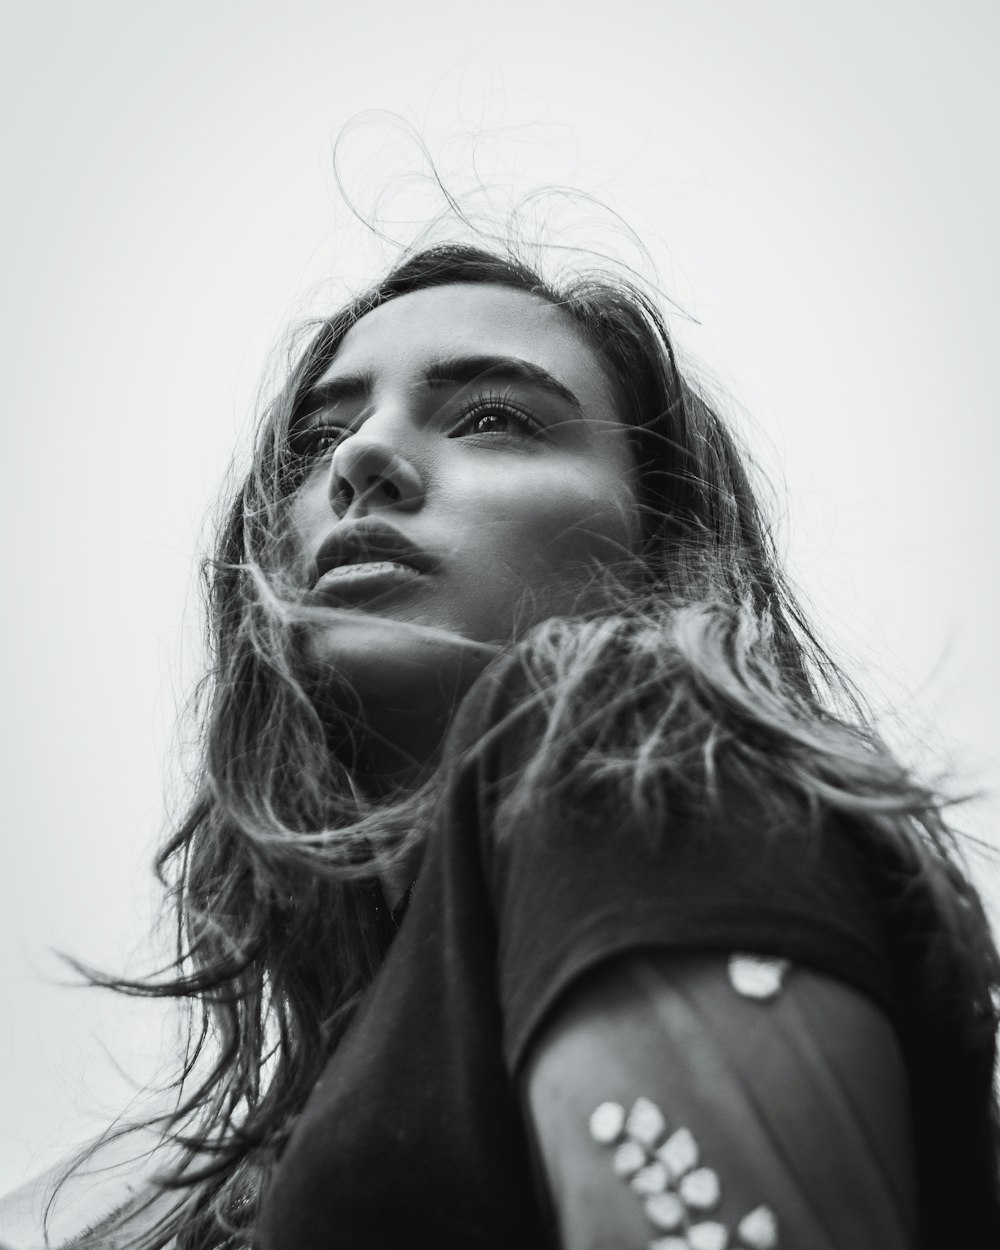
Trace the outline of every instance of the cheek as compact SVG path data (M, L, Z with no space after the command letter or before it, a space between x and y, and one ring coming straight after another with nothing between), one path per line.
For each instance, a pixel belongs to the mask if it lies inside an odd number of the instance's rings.
M637 507L630 483L626 479L576 474L521 481L486 502L482 497L474 531L479 535L477 559L484 581L504 581L508 592L519 589L529 592L540 605L549 603L553 612L560 610L570 596L590 580L594 565L626 564L634 551L638 532Z
M627 558L632 546L632 536L628 510L615 500L596 498L592 495L563 495L535 501L534 511L525 514L524 523L518 527L518 544L528 561L554 573L575 569L598 562L603 565Z
M626 475L614 472L610 467L598 471L589 465L587 469L549 475L526 492L521 502L521 524L517 527L521 544L554 569L582 562L609 562L625 559L634 547L638 529L638 508L631 482Z
M316 471L302 484L288 502L286 517L289 534L300 554L304 554L312 549L318 537L325 534L335 519L331 506L327 471Z

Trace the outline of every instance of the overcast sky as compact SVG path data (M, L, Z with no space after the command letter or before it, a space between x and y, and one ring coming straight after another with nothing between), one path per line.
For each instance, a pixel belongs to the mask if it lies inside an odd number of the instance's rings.
M985 0L804 3L800 0L621 0L617 3L370 4L174 0L169 6L91 0L6 6L3 93L3 532L7 562L3 652L5 855L1 877L0 1192L96 1133L154 1068L165 1018L143 1005L59 986L55 947L108 967L148 968L152 853L164 826L164 779L177 709L196 672L198 620L191 576L206 513L249 412L265 359L286 325L333 298L332 282L372 264L372 242L351 225L332 176L331 145L347 121L367 110L391 110L415 126L459 182L473 147L493 183L562 182L596 194L627 217L656 258L685 356L712 385L778 485L783 544L821 627L879 705L896 708L888 730L916 759L951 761L962 787L995 790L999 776L997 632L998 436L994 380L1000 275L996 57L1000 9ZM415 150L389 123L365 123L344 141L344 170L350 190L366 205L387 176L419 168ZM963 824L996 842L998 806L988 795L962 812ZM998 916L997 869L982 859L975 868Z

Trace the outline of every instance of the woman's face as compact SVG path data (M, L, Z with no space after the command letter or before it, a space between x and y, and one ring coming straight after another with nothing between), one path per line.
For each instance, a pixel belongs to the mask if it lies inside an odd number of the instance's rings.
M638 529L632 455L608 380L587 341L568 315L541 297L498 285L450 284L392 299L361 318L346 335L329 367L305 398L294 446L306 459L306 476L292 504L292 527L311 568L306 602L347 609L314 630L309 643L313 659L330 662L361 688L397 690L434 679L430 634L406 626L430 626L478 643L504 644L543 619L584 607L592 567L628 557Z

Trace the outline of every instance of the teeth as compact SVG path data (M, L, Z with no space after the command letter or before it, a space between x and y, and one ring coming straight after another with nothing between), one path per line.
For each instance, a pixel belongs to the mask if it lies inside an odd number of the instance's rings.
M394 561L375 561L343 565L327 571L323 577L324 581L335 578L346 577L362 573L369 574L385 572L400 571L409 573L414 571L410 566Z

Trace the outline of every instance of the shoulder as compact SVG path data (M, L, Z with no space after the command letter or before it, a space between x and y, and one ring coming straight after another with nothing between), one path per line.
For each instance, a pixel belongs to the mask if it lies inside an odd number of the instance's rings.
M675 841L685 827L731 826L735 817L758 828L803 821L807 806L774 772L748 765L748 757L759 753L752 729L713 707L673 655L668 631L610 616L597 621L559 621L501 654L481 673L458 706L446 739L441 775L446 790L476 788L501 800L508 825L524 825L529 812L554 830L565 825L564 817L624 833L628 828L647 841L669 828Z
M474 815L491 850L510 844L495 863L536 854L546 844L556 855L586 850L588 862L632 867L640 879L650 871L691 889L684 910L730 898L745 911L770 899L773 914L790 910L815 915L819 924L850 916L850 927L872 933L878 926L880 876L885 860L896 861L893 837L877 821L836 808L837 788L810 784L812 761L801 758L805 748L773 723L778 713L764 707L756 721L749 710L723 706L673 654L668 630L609 617L598 622L552 622L552 633L534 636L499 656L474 683L455 714L442 767L444 804L466 824Z

